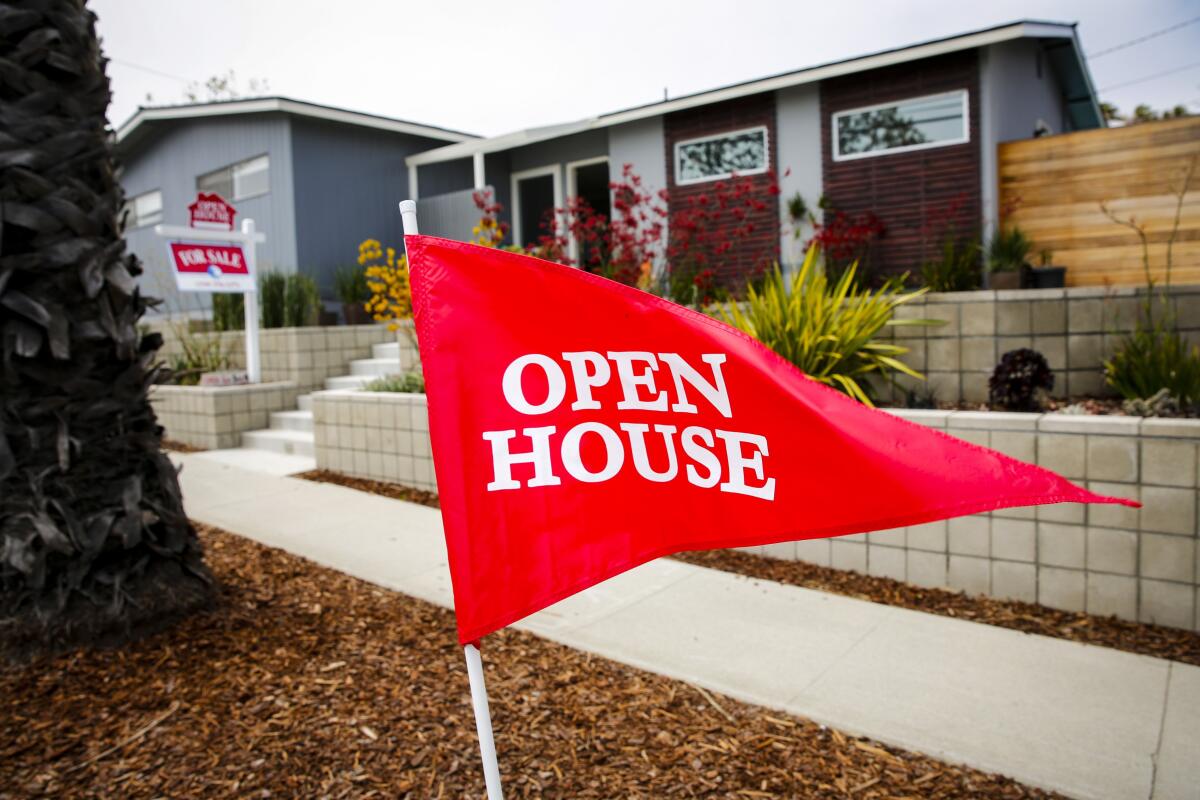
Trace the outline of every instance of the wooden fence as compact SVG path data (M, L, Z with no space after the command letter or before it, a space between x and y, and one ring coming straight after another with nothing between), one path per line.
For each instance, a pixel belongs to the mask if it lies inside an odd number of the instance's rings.
M1053 252L1052 264L1066 266L1068 286L1136 285L1145 283L1142 242L1136 232L1112 221L1101 209L1102 202L1122 221L1131 218L1147 232L1151 270L1157 282L1164 279L1167 250L1180 192L1189 166L1194 170L1182 205L1178 231L1172 248L1171 283L1200 284L1200 116L1117 128L1101 129L1000 144L998 161L1000 209L1004 209L1003 223L1019 225L1034 241L1033 264L1043 248Z

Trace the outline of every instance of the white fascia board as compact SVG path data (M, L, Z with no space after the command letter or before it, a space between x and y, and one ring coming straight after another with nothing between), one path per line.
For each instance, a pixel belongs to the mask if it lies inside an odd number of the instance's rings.
M518 131L490 138L472 139L411 155L405 159L408 166L418 166L468 158L481 154L503 151L526 145L587 131L599 127L607 127L607 123L601 121L597 118L590 118L581 121Z
M738 85L601 117L606 126L622 123L761 93L770 92L850 74L881 68L1026 37L1073 36L1073 29L1066 25L1018 23L1010 26L841 62Z
M1056 38L1076 38L1073 26L1053 23L1021 22L994 29L794 72L588 119L562 128L576 128L572 132L612 126L678 111L850 74L1027 37ZM533 129L486 139L474 140L431 150L408 157L406 163L416 166L470 157L477 152L494 152L565 135L561 132L543 134L543 129Z
M259 98L197 105L139 109L116 133L116 142L121 142L143 123L151 121L200 118L207 117L270 112L278 112L400 133L453 142L475 141L474 137L468 135L399 120L389 119L361 113L303 103L281 98Z

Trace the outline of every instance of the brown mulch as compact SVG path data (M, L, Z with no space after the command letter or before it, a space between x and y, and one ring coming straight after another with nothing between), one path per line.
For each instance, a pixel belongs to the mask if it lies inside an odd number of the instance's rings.
M166 438L161 440L161 446L163 450L185 453L189 453L204 452L205 448L196 447L186 443Z
M78 652L0 673L0 797L145 798L440 798L483 797L483 788L466 675L450 612L213 529L202 529L209 563L223 585L221 605L162 634L118 650ZM485 640L485 661L500 762L509 797L624 798L696 797L1013 798L1052 796L1006 779L947 764L718 696L507 629Z
M1200 666L1200 634L1181 629L1074 612L1062 611L1027 602L972 596L945 589L925 588L888 578L866 576L855 572L760 556L734 550L678 553L675 558L694 564L776 582L840 594L870 601L1042 635L1106 647Z
M319 469L295 474L291 476L317 482L329 483L391 498L424 505L434 508L440 508L439 498L436 493L408 487L400 484L353 477L341 473Z
M735 550L717 550L679 553L672 557L697 565L781 583L840 594L874 602L1095 645L1200 666L1200 632L1055 609L1033 603L969 595L945 589L924 588L891 579L793 561L758 556ZM315 471L297 476L438 507L437 495L390 483L360 479L326 471Z

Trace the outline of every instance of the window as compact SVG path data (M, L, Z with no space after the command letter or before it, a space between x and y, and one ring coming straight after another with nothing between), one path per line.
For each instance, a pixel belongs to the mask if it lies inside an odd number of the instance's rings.
M762 173L768 170L767 128L761 127L735 131L679 142L675 146L675 183L687 184L732 177L735 172L740 175Z
M125 225L127 229L139 228L162 222L162 195L160 190L153 190L127 199L124 207L125 215Z
M963 143L969 141L968 120L968 91L962 90L838 112L832 118L834 161L854 159Z
M237 201L264 194L269 191L269 157L263 155L197 177L197 190L204 192L214 192L229 201Z

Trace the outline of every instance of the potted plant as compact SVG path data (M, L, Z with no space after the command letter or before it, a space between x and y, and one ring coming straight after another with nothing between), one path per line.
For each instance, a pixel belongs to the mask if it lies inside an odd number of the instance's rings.
M997 233L988 244L986 254L988 269L988 285L990 289L1001 290L1022 288L1022 277L1029 253L1032 248L1032 242L1020 228L1014 225Z
M338 269L335 273L335 292L342 304L343 318L348 325L368 324L372 321L370 314L366 311L365 304L370 296L370 291L364 270L356 266L347 266Z
M1053 254L1050 249L1043 249L1039 255L1041 266L1029 268L1029 288L1063 288L1065 283L1066 266L1051 266Z

